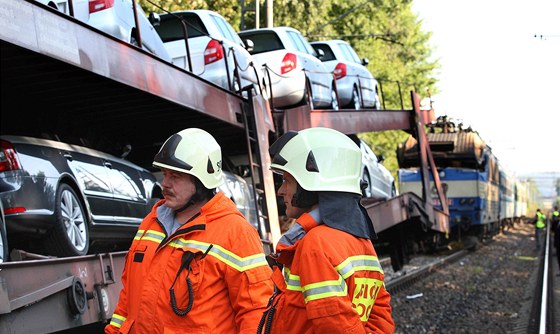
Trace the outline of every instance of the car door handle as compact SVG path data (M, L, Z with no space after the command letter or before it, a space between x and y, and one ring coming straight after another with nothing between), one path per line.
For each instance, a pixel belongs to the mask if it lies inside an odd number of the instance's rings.
M72 155L68 152L64 152L63 155L67 160L72 161L73 161L73 159Z
M103 165L108 168L112 168L112 164L108 161L105 161L104 160Z

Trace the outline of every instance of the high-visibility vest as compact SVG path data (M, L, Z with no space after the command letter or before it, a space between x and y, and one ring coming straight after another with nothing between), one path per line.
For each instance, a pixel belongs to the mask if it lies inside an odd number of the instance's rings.
M545 226L546 217L542 212L538 212L536 213L537 217L537 220L535 224L536 228L544 228Z

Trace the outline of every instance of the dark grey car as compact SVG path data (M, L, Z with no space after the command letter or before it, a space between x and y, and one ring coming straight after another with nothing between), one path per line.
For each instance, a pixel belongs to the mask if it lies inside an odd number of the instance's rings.
M126 249L130 243L141 221L161 195L161 188L154 177L149 171L121 158L76 144L39 138L20 136L0 136L0 197L2 202L9 244L11 248L18 248L58 256L78 256L93 252Z

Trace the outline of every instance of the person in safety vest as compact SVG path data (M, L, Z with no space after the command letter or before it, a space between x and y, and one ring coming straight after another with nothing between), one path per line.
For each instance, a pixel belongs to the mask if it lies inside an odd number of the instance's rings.
M539 250L543 247L542 242L543 244L544 239L546 223L546 216L545 214L541 212L540 208L538 208L536 212L535 223L535 233L536 245L536 249Z
M267 262L257 230L245 219L230 199L216 189L222 182L222 156L220 146L210 134L200 129L190 128L176 133L167 139L154 159L153 164L164 172L162 184L164 200L159 201L141 223L127 255L122 277L122 288L117 306L110 322L105 328L105 333L171 334L176 333L255 333L274 286L271 279L272 271Z
M558 206L554 206L554 211L552 212L551 221L551 229L553 232L553 239L556 253L557 261L560 268L560 213L558 209ZM560 273L556 275L560 275Z
M282 174L283 182L277 193L283 200L286 207L286 216L296 219L296 223L282 236L269 260L274 268L273 279L277 289L269 302L269 309L264 313L257 333L292 334L321 333L394 333L390 295L384 285L384 274L372 242L376 235L366 211L360 203L362 191L361 185L361 152L358 146L347 136L335 130L324 128L309 128L298 132L290 131L281 136L269 149L272 171Z

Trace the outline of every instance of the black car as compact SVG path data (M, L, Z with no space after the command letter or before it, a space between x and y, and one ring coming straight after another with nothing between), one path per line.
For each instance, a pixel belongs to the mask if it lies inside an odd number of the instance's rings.
M40 138L21 136L0 136L0 197L3 207L9 247L56 256L78 256L100 251L108 251L126 249L132 240L140 222L162 196L161 187L151 172L124 159L78 144Z

